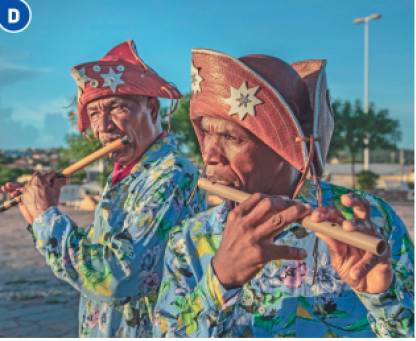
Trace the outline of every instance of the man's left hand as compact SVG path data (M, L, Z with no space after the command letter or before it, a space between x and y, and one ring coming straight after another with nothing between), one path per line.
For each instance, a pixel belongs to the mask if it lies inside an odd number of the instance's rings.
M56 178L56 172L52 172L43 174L38 172L35 172L31 180L27 182L22 190L22 204L25 206L26 210L32 218L32 221L28 221L29 224L33 225L33 220L44 212L49 208L53 206L58 206L60 191L62 187L70 183L70 179L64 178Z
M331 264L338 273L343 281L350 285L354 290L367 293L374 294L383 293L390 287L393 277L393 271L391 263L391 248L390 246L383 256L378 256L323 235L317 233L317 236L323 240L329 248ZM312 220L315 222L321 222L325 220L342 225L343 229L350 232L354 231L358 231L365 234L381 238L384 238L370 220L371 206L369 202L363 197L357 194L351 194L345 194L341 196L341 203L347 207L353 207L354 215L354 219L347 220L338 208L334 206L319 207L312 213Z

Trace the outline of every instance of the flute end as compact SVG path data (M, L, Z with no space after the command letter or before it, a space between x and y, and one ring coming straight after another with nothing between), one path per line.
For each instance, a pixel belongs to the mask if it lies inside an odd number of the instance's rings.
M125 136L121 138L120 141L121 141L123 145L125 145L131 142L131 141L128 136Z
M388 242L384 240L381 240L378 244L376 248L377 254L379 256L383 256L388 249Z

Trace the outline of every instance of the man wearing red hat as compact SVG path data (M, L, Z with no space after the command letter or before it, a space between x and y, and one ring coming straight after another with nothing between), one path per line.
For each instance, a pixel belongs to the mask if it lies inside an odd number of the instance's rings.
M290 65L276 58L262 55L250 55L238 59L220 52L194 48L191 68L192 90L190 116L199 140L208 180L254 194L238 206L227 200L217 207L185 220L171 231L164 262L164 275L156 309L155 336L193 337L391 337L412 336L414 332L413 293L414 246L403 223L388 204L372 195L331 185L320 181L334 125L326 84L324 60L310 60ZM388 240L390 246L384 256L378 256L307 229L294 222L310 213L314 222L328 221L339 224L347 231L356 231Z
M55 275L68 282L81 293L79 333L81 337L148 337L152 335L152 319L157 292L159 288L165 248L169 230L178 222L205 209L205 202L199 192L189 200L198 176L196 167L178 152L175 139L162 132L158 97L174 99L179 99L181 95L178 90L159 76L139 58L133 41L128 41L115 47L102 59L73 67L71 74L77 83L78 125L80 132L84 134L89 126L99 141L104 145L126 135L131 143L110 155L116 169L109 178L101 199L96 210L93 224L86 230L79 228L57 208L60 189L66 183L64 178L50 183L57 173L36 174L22 190L15 184L8 184L2 189L16 196L23 192L21 211L28 222L37 248L43 254ZM60 323L67 323L63 317Z

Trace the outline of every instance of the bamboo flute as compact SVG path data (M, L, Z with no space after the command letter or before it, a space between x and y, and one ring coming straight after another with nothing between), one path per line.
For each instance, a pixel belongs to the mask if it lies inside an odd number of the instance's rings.
M372 253L379 256L383 255L387 249L387 243L385 240L372 236L367 235L357 231L349 232L344 230L341 225L324 221L326 222L317 223L313 222L310 215L298 220L297 223L311 230L330 237L334 239L358 248ZM198 181L198 187L217 194L228 199L241 203L250 197L250 194L244 192L239 190L216 183L214 183L204 178L200 178Z
M103 157L121 148L130 142L129 138L126 136L110 143L104 147L89 155L68 167L61 172L56 175L59 179L63 177L67 178L94 162ZM4 202L0 207L0 214L21 202L21 195L9 201Z

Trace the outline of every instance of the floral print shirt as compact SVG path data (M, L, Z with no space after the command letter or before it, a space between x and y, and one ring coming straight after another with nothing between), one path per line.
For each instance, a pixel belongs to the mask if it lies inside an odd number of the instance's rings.
M413 296L414 276L414 247L404 224L388 204L372 195L323 183L323 205L337 205L348 219L353 218L352 209L342 206L340 199L342 194L355 192L367 198L371 204L371 219L392 247L392 262L395 273L391 287L383 294L368 294L356 292L342 280L330 264L329 251L325 243L318 238L318 258L316 279L313 285L315 233L297 224L292 224L274 240L275 244L304 248L309 256L303 261L275 260L267 264L255 278L239 289L225 290L212 270L211 261L219 246L231 206L224 202L217 207L188 219L172 229L165 257L162 283L156 308L155 327L155 336L162 337L392 337L413 336L414 330ZM313 182L306 181L297 197L317 208Z
M177 222L206 209L205 200L198 190L189 205L186 205L198 178L198 172L195 166L178 152L175 139L171 137L165 137L153 145L133 168L131 174L112 187L110 176L96 210L93 224L85 230L79 227L55 207L51 207L35 220L32 231L36 247L46 257L46 261L56 276L68 282L81 293L79 316L79 337L133 337L152 336L152 318L158 290L160 285L164 254L169 231Z

